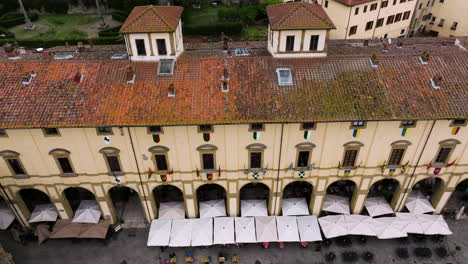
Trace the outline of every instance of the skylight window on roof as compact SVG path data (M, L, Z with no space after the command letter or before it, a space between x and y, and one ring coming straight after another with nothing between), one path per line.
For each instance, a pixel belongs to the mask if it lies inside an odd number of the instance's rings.
M54 55L54 59L59 60L65 60L73 58L73 56L71 55Z
M123 53L121 54L114 54L111 58L111 59L116 60L125 59L127 56L127 54Z
M248 56L250 55L248 49L244 48L236 48L235 51L235 55L238 56Z
M276 69L278 80L278 84L283 86L284 85L291 85L293 84L291 70L288 68L280 68Z
M165 60L160 60L160 62L158 65L158 74L161 75L172 75L173 73L174 64L174 60L163 59Z

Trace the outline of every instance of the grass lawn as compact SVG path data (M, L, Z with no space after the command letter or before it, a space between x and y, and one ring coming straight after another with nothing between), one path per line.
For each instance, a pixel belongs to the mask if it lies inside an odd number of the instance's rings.
M44 15L39 17L39 19L33 23L37 25L37 29L33 31L27 31L23 29L23 25L22 25L9 29L15 34L17 39L30 39L30 38L47 40L54 39L63 39L84 38L88 37L88 26L96 24L99 20L98 15Z
M268 38L268 26L266 25L248 25L244 27L242 37L243 38L247 40L267 40Z
M205 8L197 9L188 9L184 10L184 23L191 24L205 24L216 23L218 20L218 8L208 7L203 7Z

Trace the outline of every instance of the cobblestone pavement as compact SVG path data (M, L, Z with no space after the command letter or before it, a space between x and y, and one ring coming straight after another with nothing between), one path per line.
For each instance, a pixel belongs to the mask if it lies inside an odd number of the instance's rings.
M335 263L344 263L341 253L348 251L352 251L361 255L366 251L372 252L374 256L372 263L393 264L468 264L468 220L457 221L447 220L454 234L448 237L441 242L434 242L430 239L418 242L412 237L404 241L395 239L389 240L380 240L373 238L368 238L367 243L363 245L358 243L356 238L351 238L353 244L349 247L339 246L336 240L332 240L332 244L328 247L320 246L320 243L312 243L305 249L300 247L299 243L287 243L284 249L279 249L278 244L272 243L271 248L265 250L255 243L241 248L234 247L226 248L218 246L207 248L167 248L162 254L160 248L146 246L148 229L123 230L106 241L74 239L50 240L41 245L31 241L23 246L12 240L10 232L0 232L0 242L6 250L12 254L16 264L39 264L43 263L52 264L59 263L78 264L119 264L125 260L127 264L151 263L159 264L159 257L166 258L170 252L174 252L178 257L178 263L183 263L184 250L192 250L197 263L200 263L200 257L211 255L215 260L217 255L221 250L229 257L236 252L240 258L240 263L253 264L258 260L262 264L315 264L326 263L324 257L327 253L332 252L336 255ZM424 259L416 258L412 250L417 247L426 247L431 249L433 254L431 258ZM399 247L407 248L411 256L407 259L400 259L394 251ZM437 247L447 248L451 255L445 258L438 257L435 253ZM366 263L361 256L356 263Z

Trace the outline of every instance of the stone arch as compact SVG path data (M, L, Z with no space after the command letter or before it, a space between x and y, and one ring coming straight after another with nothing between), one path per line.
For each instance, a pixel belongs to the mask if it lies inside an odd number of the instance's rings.
M162 202L184 202L184 198L183 191L178 187L174 185L168 184L162 184L153 188L152 193L154 199L156 203L157 208L159 208L159 204Z
M131 187L127 186L122 186L113 186L107 190L108 196L111 202L108 205L115 222L119 222L123 224L123 227L130 228L143 227L146 225L146 221L144 208L138 191Z
M306 198L307 204L309 204L311 199L314 188L314 186L310 182L303 180L297 180L289 183L283 187L282 194L282 199L287 198Z
M30 213L33 211L35 206L42 204L50 204L52 203L50 198L49 195L41 190L34 188L25 188L18 190L17 195L23 202Z
M355 178L357 177L351 177L353 178L339 179L335 180L331 182L328 182L325 187L325 191L326 190L332 185L340 181L350 181L354 183L356 185L354 186L359 186L360 183L358 179Z
M445 181L440 177L434 176L430 177L426 177L422 179L419 180L412 185L410 193L411 194L412 192L419 191L425 196L430 197L430 199L429 199L434 207L436 207L437 201L443 193L445 185Z
M63 199L67 202L70 209L73 213L75 212L79 205L82 200L96 200L96 196L93 191L89 190L87 187L81 186L71 186L66 188L62 191L62 195Z
M241 200L243 199L247 200L252 199L264 199L268 200L270 195L270 191L271 191L269 186L261 182L251 182L244 184L239 190L239 197ZM254 189L263 189L264 193L257 193L249 192L249 188ZM255 188L258 187L260 188Z
M206 183L201 185L196 189L197 201L202 201L213 200L215 199L210 199L215 197L222 199L220 198L226 199L227 197L227 191L222 185L215 183ZM214 191L209 191L213 193L209 194L201 194L202 190L205 190L210 187L215 188L221 193L215 193L216 192Z
M397 179L393 178L383 178L373 183L370 186L367 197L383 197L388 201L386 202L392 203L392 200L396 198L395 194L400 187L401 189L401 184Z
M345 196L351 198L352 198L357 189L358 184L353 180L351 179L342 179L333 182L327 185L326 192L328 194L333 194L341 196Z

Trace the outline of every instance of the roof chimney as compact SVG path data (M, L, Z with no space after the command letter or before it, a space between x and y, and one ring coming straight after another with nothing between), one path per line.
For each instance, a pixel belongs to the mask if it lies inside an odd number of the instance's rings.
M78 84L80 84L82 82L84 75L79 72L77 72L73 78L73 81Z
M371 66L374 68L378 67L379 62L379 58L377 54L375 53L371 56L370 63L371 61Z
M427 51L423 51L422 55L419 57L422 64L427 64L430 58L430 56L428 52Z
M136 76L132 67L128 65L126 75L126 79L127 83L134 83L135 81Z
M30 72L26 75L28 76L23 77L23 79L22 83L25 85L29 84L32 80L32 79L36 77L38 75L33 71Z
M434 89L439 89L442 82L442 76L440 74L436 74L431 80L431 83Z
M175 89L174 84L170 84L168 88L168 97L174 97L176 96L175 91Z

